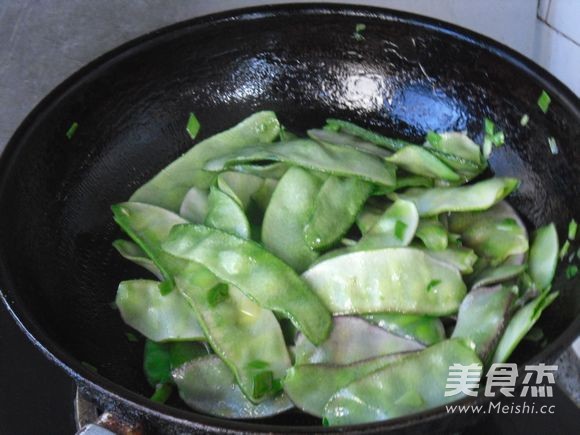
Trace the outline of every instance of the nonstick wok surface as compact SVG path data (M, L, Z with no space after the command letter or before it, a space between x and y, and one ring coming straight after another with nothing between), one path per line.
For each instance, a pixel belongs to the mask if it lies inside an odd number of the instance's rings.
M120 258L110 243L123 235L112 221L109 205L126 200L136 188L193 145L185 129L189 113L194 111L201 123L200 140L228 127L257 110L274 110L288 130L300 133L323 124L326 117L346 118L388 135L421 142L427 131L466 130L481 143L484 117L490 117L506 135L506 146L494 149L490 162L491 173L522 179L520 189L509 198L531 229L554 220L563 241L568 222L574 216L580 222L580 100L548 73L508 49L481 36L434 20L374 8L305 5L242 10L191 20L145 36L108 53L66 80L31 113L11 140L0 162L0 287L10 310L42 349L103 400L134 404L137 410L170 419L180 418L236 429L257 427L221 421L146 401L151 392L142 373L142 342L132 344L124 334L130 330L111 306L120 280L147 276L145 272ZM580 299L577 281L566 280L561 266L554 287L562 293L539 322L549 343L546 348L524 341L513 358L517 362L554 357L577 334ZM317 420L295 413L265 420L268 425L317 424ZM434 411L386 423L395 426L418 423L441 416L445 411ZM541 112L535 102L544 88L553 99L547 115ZM352 37L357 22L366 24L363 41ZM550 135L558 141L559 153L552 156L547 141ZM80 125L71 141L65 134L73 121ZM523 113L531 118L526 128L519 124ZM87 362L99 369L97 375L80 362ZM188 409L176 399L171 405Z

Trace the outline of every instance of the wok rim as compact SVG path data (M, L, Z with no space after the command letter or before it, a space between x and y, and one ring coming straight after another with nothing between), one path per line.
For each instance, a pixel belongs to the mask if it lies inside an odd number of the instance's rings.
M284 15L292 16L307 15L329 15L371 18L389 22L399 22L445 34L492 53L507 62L542 86L550 95L558 97L562 106L580 122L580 98L551 73L523 55L499 42L478 33L444 21L412 13L377 7L329 3L311 3L307 4L280 4L243 8L206 15L175 23L142 35L104 53L81 68L64 80L40 101L24 119L9 140L0 157L0 205L9 180L7 174L12 164L17 161L20 144L26 143L27 134L44 114L56 109L62 97L87 75L95 73L124 56L130 56L133 50L142 50L147 44L158 45L182 32L187 33L205 25L232 22L247 22ZM17 291L10 284L10 274L6 266L4 250L0 246L0 298L20 328L36 347L75 380L138 411L175 424L201 426L205 429L262 432L324 432L347 431L361 433L381 430L395 430L452 416L444 405L411 415L380 422L338 427L308 426L288 426L254 423L250 420L227 420L154 402L145 397L90 370L49 337L26 308ZM526 363L554 360L580 333L580 315L571 324L550 344ZM488 403L491 398L477 397L454 401L452 405L468 404L473 405Z

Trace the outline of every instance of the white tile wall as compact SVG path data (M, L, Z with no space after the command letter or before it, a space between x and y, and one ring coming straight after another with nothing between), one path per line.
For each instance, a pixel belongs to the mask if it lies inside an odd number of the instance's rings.
M547 21L549 25L580 46L580 0L551 0L548 14L547 15Z

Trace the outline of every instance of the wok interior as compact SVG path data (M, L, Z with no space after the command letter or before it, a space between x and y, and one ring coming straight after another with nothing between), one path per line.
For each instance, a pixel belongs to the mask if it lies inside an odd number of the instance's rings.
M466 130L481 144L483 116L491 117L506 134L507 146L493 150L491 165L493 173L518 177L523 183L510 200L531 228L555 220L562 236L572 215L580 221L580 121L567 105L555 96L557 91L483 48L453 35L409 22L382 19L378 16L333 15L310 13L299 15L247 15L242 19L185 27L131 48L78 76L37 112L11 146L18 148L12 159L0 197L0 245L8 271L5 286L22 297L26 309L54 341L76 359L93 364L104 377L146 396L152 393L142 374L142 343L130 343L124 335L129 329L110 306L120 280L147 276L145 272L120 258L110 243L123 235L112 221L109 205L126 200L137 187L192 145L184 128L191 111L200 119L202 138L227 128L256 110L273 109L288 129L299 133L322 124L326 117L346 118L386 134L420 142L428 130ZM579 295L560 270L554 286L562 294L539 321L549 342L555 340L578 314ZM535 104L543 87L554 96L548 115L543 115ZM523 342L514 359L523 362L541 349L537 344ZM367 25L362 42L352 37L355 25L361 21ZM551 155L546 137L554 135L561 153ZM72 141L64 134L74 120L80 125ZM518 121L527 112L531 120L524 129ZM269 422L289 423L288 417L279 416Z

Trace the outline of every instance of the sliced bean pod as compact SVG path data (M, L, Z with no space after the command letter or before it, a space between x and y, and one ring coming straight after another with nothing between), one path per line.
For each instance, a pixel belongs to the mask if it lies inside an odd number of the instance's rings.
M312 129L307 131L308 136L312 139L324 144L338 145L350 147L369 154L382 158L389 156L391 153L385 149L377 146L370 142L363 140L352 135L321 129Z
M206 339L202 329L199 324L194 313L178 292L172 292L166 295L162 295L159 288L160 283L156 281L144 280L121 281L118 289L115 302L125 323L132 327L148 338L156 342L173 341L194 341Z
M481 148L469 138L465 133L457 132L445 132L438 134L439 141L429 142L426 145L430 146L442 152L449 154L454 155L472 162L478 165L482 163Z
M331 426L354 424L380 421L410 414L445 404L461 398L464 394L445 396L449 367L454 364L466 366L475 365L480 366L481 362L473 350L459 340L445 340L422 351L410 354L366 376L351 383L334 394L324 407L323 416Z
M263 164L251 164L253 163L246 164L232 165L229 169L233 171L246 174L253 175L266 179L270 179L279 180L285 173L289 167L286 163L273 162L275 163Z
M555 225L552 224L539 228L535 233L530 252L528 262L529 268L529 272L538 289L542 290L548 287L551 283L555 274L558 258L559 246L558 237Z
M163 279L163 275L157 266L137 244L126 240L119 239L113 242L113 246L119 253L122 257L144 268L161 280Z
M446 249L437 251L427 250L423 251L431 257L443 262L457 269L463 274L469 274L473 272L473 268L478 258L472 249L461 247L456 247L450 246Z
M474 343L476 352L484 363L489 360L508 322L510 308L517 294L517 287L508 287L496 286L494 287L483 287L471 291L463 301L460 307L456 326L453 332L452 338L462 338L470 340Z
M527 269L526 265L504 264L499 266L485 269L480 272L473 278L471 289L475 289L479 287L488 286L492 284L496 284L516 278Z
M208 199L208 211L204 223L207 226L217 228L242 238L250 239L250 225L246 216L240 204L227 194L215 187L211 187Z
M239 288L242 292L265 308L270 309L288 317L313 343L318 344L325 340L331 327L331 319L327 309L316 295L289 266L254 242L238 238L227 233L202 226L189 224L175 227L167 240L163 245L163 249L170 254L202 264L222 280Z
M322 364L309 364L297 365L290 368L284 381L284 391L296 406L305 412L315 416L322 417L325 405L336 392L353 382L382 368L401 358L401 354L391 354L373 358L346 365Z
M264 211L267 209L274 192L278 184L278 180L274 179L265 179L262 185L252 196L252 198L261 210Z
M190 222L199 224L203 223L207 214L208 206L208 191L205 189L201 189L193 186L186 194L179 209L179 215Z
M448 245L448 232L438 219L421 219L418 224L415 236L420 239L428 250L439 251L447 249Z
M409 145L399 150L391 156L384 160L393 163L411 173L449 181L460 181L460 176L426 149L420 146L414 145Z
M235 200L245 211L248 207L252 196L259 190L263 183L264 179L255 175L238 172L225 172L218 175L217 180L217 185L221 191L225 193Z
M542 313L558 296L558 292L554 292L544 291L542 294L519 310L515 314L510 321L505 331L498 344L492 359L492 363L502 363L506 361L517 346L534 325L540 317Z
M370 323L363 319L357 317L343 316L345 317L334 317L332 331L326 341L317 346L313 345L303 334L299 334L295 346L295 364L349 364L359 361L383 355L419 350L425 347L417 342L394 335L381 328Z
M396 151L406 146L411 145L411 143L403 140L387 137L359 126L351 122L332 118L326 120L327 124L328 125L338 130L360 138L364 140L392 151Z
M466 292L466 288L457 269L428 255L420 250L411 248L387 248L378 250L354 252L332 258L317 264L303 274L303 278L320 297L328 308L335 314L358 314L380 312L393 312L439 316L455 313Z
M363 235L369 231L376 223L386 210L383 208L379 208L372 206L367 203L359 213L356 218L356 224L360 231Z
M411 202L403 200L396 200L378 219L375 223L363 236L357 245L355 245L354 250L380 249L381 248L401 246L407 246L412 240L418 225L419 219L418 213L415 205Z
M382 328L397 335L423 344L427 346L437 343L445 339L445 331L442 323L440 319L436 317L406 314L392 313L365 314L364 318Z
M313 212L304 228L304 238L308 246L312 249L323 249L332 245L340 239L353 224L360 209L369 196L373 188L370 183L354 178L347 178L331 176L324 182L317 195Z
M346 147L327 144L322 144L309 140L296 140L289 142L284 142L266 146L258 146L246 148L241 150L210 161L204 166L207 171L222 171L236 165L265 160L287 163L291 165L334 175L360 178L375 184L395 187L395 169L394 165L384 162L374 156Z
M209 188L216 175L203 170L204 165L211 159L251 145L272 142L279 134L280 125L274 112L263 111L252 115L230 129L217 134L199 143L176 160L171 163L149 181L138 189L131 197L131 202L141 202L154 205L177 212L186 194L191 187Z
M307 243L304 236L304 228L311 216L316 199L323 182L317 177L302 168L291 168L279 182L272 196L264 215L261 238L265 247L299 272L303 271L314 262L318 255Z
M179 395L186 404L195 410L222 418L247 419L263 418L275 415L292 408L294 404L282 393L256 404L247 399L237 384L230 370L217 356L209 355L208 356L196 359L176 369L172 373L173 380L178 387Z
M418 188L410 189L403 193L391 194L395 198L399 198L414 202L419 212L419 216L431 216L446 212L482 210L490 207L503 199L518 186L518 180L513 178L496 177L467 186L444 188L420 189Z

